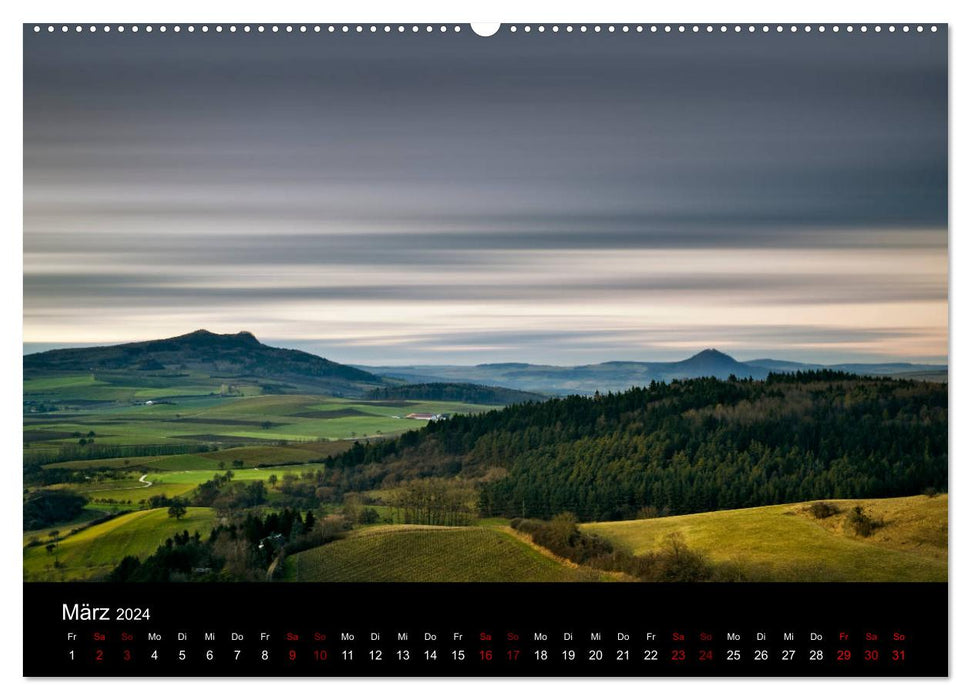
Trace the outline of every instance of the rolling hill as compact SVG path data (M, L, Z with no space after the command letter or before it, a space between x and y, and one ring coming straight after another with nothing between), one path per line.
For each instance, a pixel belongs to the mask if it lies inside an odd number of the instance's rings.
M385 384L384 380L366 371L337 363L303 351L273 347L260 343L251 333L219 334L199 330L171 338L106 346L59 349L23 356L24 380L33 380L66 375L93 376L102 382L172 389L177 396L179 387L193 387L201 383L217 386L238 383L254 383L266 393L323 393L357 395Z
M189 508L186 516L179 520L169 517L165 508L131 512L61 539L56 550L58 567L54 567L55 556L43 546L25 547L23 560L24 580L72 580L96 578L107 574L127 555L145 557L153 553L167 538L186 530L191 534L198 530L203 537L208 534L215 520L215 512L208 508Z
M580 526L582 531L598 535L636 555L656 549L665 535L676 532L683 534L688 546L707 554L716 564L734 568L748 581L947 581L948 497L942 495L931 498L926 496L880 499L829 500L840 512L822 519L813 518L808 502L631 521L589 523ZM869 538L856 535L847 527L846 516L856 505L881 524Z
M640 520L581 524L581 531L600 536L618 548L639 556L660 549L667 534L680 533L690 549L705 554L717 568L719 580L845 582L914 581L947 581L947 495L879 499L827 500L837 511L821 519L813 516L810 502ZM402 525L374 527L356 531L345 539L291 555L284 561L283 578L290 581L379 582L547 581L635 580L632 576L580 566L557 557L506 528L492 526L446 527ZM867 538L854 533L847 523L847 515L858 505L880 525Z
M850 363L827 365L761 358L742 362L712 347L678 362L613 361L577 366L540 365L525 363L494 363L471 366L443 365L374 366L340 364L306 352L263 345L251 333L219 334L198 330L178 337L116 345L57 349L23 356L24 377L36 388L46 381L56 382L50 386L83 393L86 400L96 401L113 397L112 384L160 389L178 397L180 388L192 393L204 388L225 388L226 384L251 384L261 393L323 393L357 398L374 391L370 398L470 401L464 398L438 399L437 394L472 396L489 388L505 390L476 403L502 405L538 399L542 396L614 392L655 382L707 377L764 379L771 372L783 373L828 369L868 376L894 376L931 381L947 381L947 365L904 363Z
M482 527L439 527L406 525L369 528L355 533L347 538L290 556L285 561L284 578L291 581L364 582L501 582L508 581L543 582L599 580L599 573L559 561L503 531Z
M701 379L662 383L597 397L570 396L539 403L514 404L499 410L434 422L417 432L369 444L358 452L341 454L328 463L327 483L342 492L364 491L427 476L457 476L477 483L482 515L547 519L569 511L581 521L632 519L646 506L674 515L802 501L817 498L871 498L915 495L929 488L947 490L947 386L932 383L863 377L825 371L770 376L765 381Z
M646 386L652 381L667 381L706 377L726 379L733 375L739 378L765 379L770 372L783 373L827 369L867 376L897 376L935 381L947 381L947 365L896 363L865 364L855 363L828 365L794 362L764 358L743 362L715 349L706 349L684 360L669 362L614 361L578 366L562 366L521 363L495 363L470 366L444 365L380 366L359 366L363 369L382 376L412 383L455 382L472 383L513 388L518 390L553 395L586 394L623 391L633 386Z

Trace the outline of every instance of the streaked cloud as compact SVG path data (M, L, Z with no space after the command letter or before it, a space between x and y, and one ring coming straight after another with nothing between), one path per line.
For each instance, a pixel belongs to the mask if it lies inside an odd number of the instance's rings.
M670 359L712 345L746 358L764 354L803 360L942 359L947 355L947 107L946 36L646 36L418 37L39 35L25 33L24 335L28 343L112 342L182 333L200 327L226 332L243 329L346 362L474 362L519 360L572 363L622 359Z

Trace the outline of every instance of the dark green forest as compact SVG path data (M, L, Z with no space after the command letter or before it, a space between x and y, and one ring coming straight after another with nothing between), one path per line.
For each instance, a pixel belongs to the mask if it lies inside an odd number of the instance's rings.
M620 393L516 405L478 415L459 415L392 439L363 444L327 460L324 481L334 495L400 486L421 477L445 477L477 489L481 514L546 519L568 511L582 521L628 519L645 513L680 514L828 498L858 498L914 495L929 489L947 491L947 385L860 376L826 370L770 375L764 380L706 378L658 383Z
M372 390L364 397L371 400L408 400L431 401L451 401L492 405L503 405L533 401L543 401L546 397L539 394L501 387L487 386L477 384L441 382L443 383L429 383L407 384L395 387L387 387Z

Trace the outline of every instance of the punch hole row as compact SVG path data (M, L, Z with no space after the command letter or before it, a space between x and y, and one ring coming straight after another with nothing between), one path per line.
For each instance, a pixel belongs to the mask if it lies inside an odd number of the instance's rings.
M219 33L323 33L460 33L463 27L458 25L232 25L33 25L33 32L118 33L158 32ZM938 32L937 25L810 25L722 25L508 25L508 32L564 33L631 33L771 33L804 33L875 32Z
M224 33L352 33L420 33L459 33L463 28L459 25L265 25L260 24L248 25L86 25L34 25L33 30L36 34L45 31L49 33L61 32L90 33L137 33L141 31L147 33L158 32L187 33Z
M537 32L596 33L631 33L747 33L751 34L758 33L782 32L796 33L857 32L864 33L871 31L877 33L884 31L892 33L899 31L906 33L913 31L920 33L926 31L937 32L939 28L935 25L785 25L778 24L746 25L713 25L709 24L677 25L660 25L509 25L508 32L515 33L521 31L525 33Z

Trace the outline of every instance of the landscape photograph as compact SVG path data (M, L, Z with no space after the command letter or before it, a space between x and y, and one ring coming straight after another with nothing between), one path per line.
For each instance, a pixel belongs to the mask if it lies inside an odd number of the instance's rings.
M382 26L366 32L24 32L23 437L23 578L25 582L554 582L650 583L799 582L947 582L948 578L948 124L946 43L919 36L776 33L510 32L480 38L465 25L418 33Z

